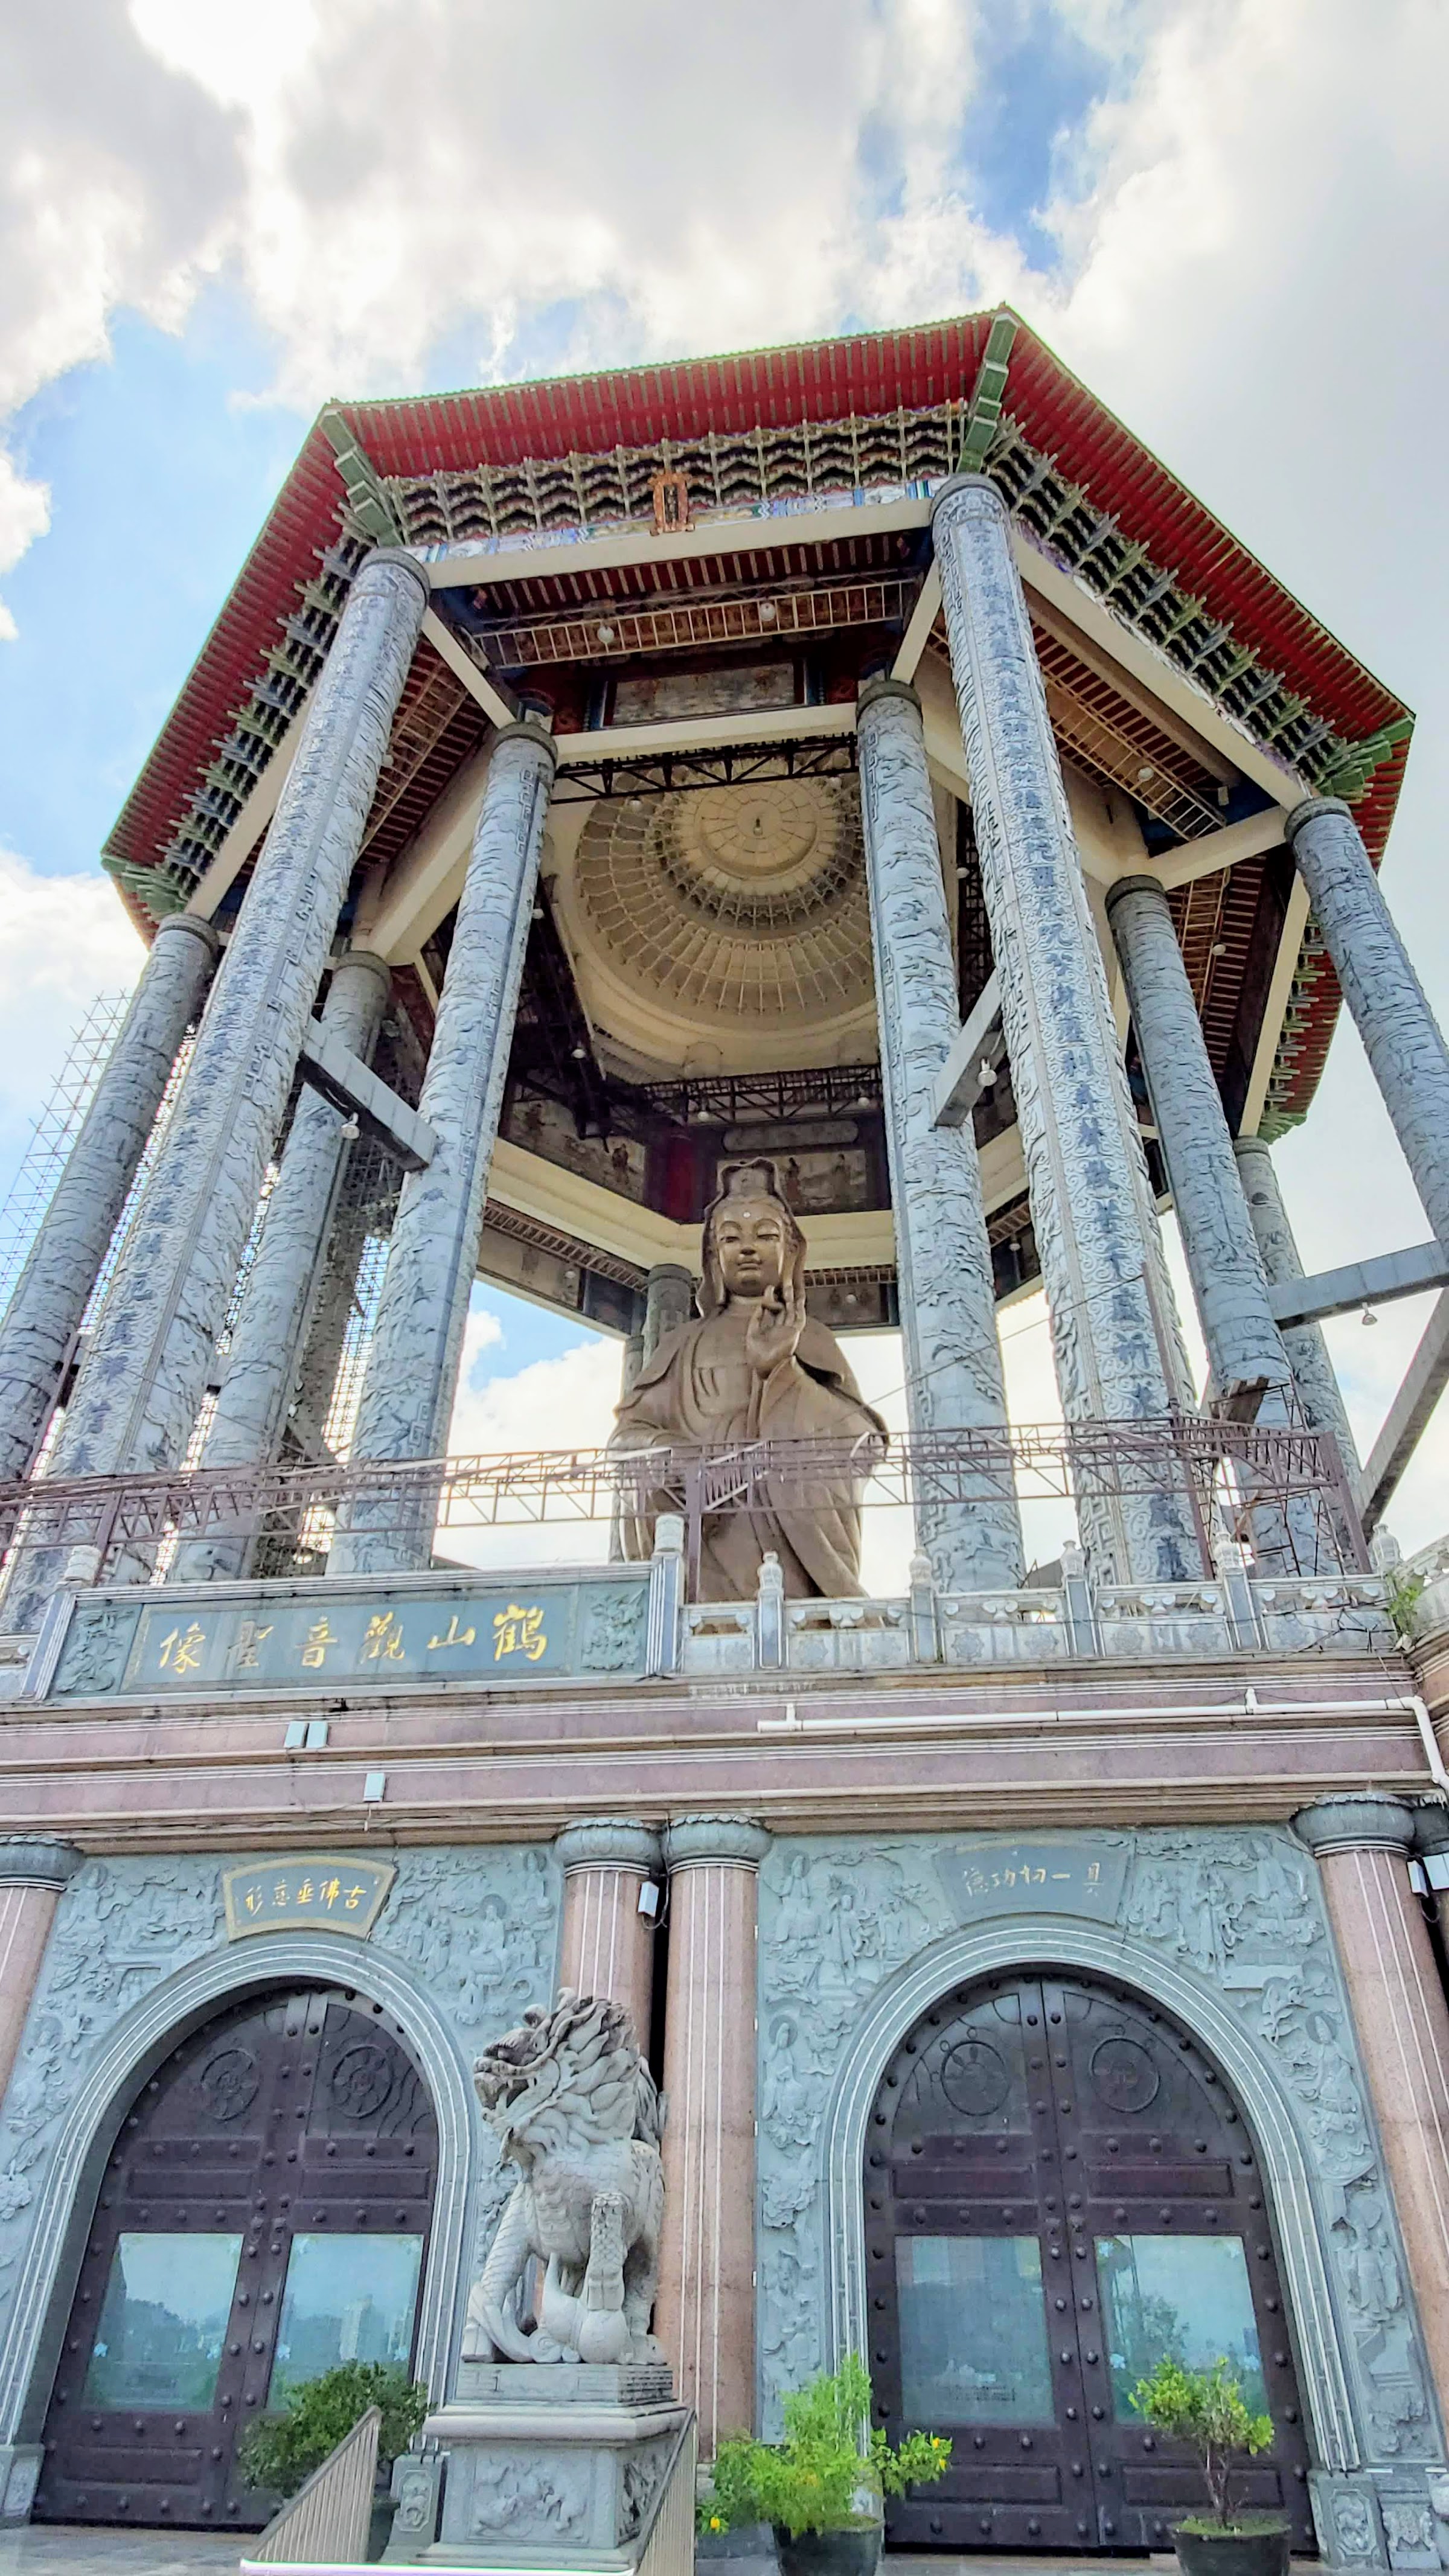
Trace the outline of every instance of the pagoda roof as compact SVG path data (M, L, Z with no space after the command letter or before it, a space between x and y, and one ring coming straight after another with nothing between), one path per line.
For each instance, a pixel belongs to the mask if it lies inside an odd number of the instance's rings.
M971 403L996 315L986 311L913 328L451 393L328 403L311 429L105 844L106 859L139 917L169 905L137 900L142 871L164 865L179 826L215 764L306 585L317 591L320 557L357 537L355 462L380 485L658 448ZM1405 707L1054 355L1029 326L1015 323L1001 417L1128 546L1150 560L1249 662L1276 676L1342 753L1366 746L1353 786L1358 820L1375 858L1382 853L1397 797L1411 724ZM1310 1006L1316 1026L1300 1032L1300 1115L1324 1054L1338 1000L1330 978Z

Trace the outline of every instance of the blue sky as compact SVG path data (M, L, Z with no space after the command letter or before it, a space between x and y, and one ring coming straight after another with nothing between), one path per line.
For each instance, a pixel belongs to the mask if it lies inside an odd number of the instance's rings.
M0 1003L11 1038L0 1059L0 1190L84 1002L133 974L137 949L95 867L98 849L320 400L746 345L1014 300L1079 371L1424 717L1387 881L1442 1007L1449 1006L1449 928L1439 856L1445 775L1444 524L1421 509L1424 423L1443 414L1445 329L1435 261L1449 209L1435 114L1449 71L1444 15L1410 0L1377 11L1370 67L1356 0L967 0L738 0L686 24L660 0L540 0L524 14L487 0L443 12L386 0L255 0L245 18L209 0L76 0L67 11L12 13L0 87L0 590L16 633L0 645ZM1351 1033L1337 1041L1317 1114L1279 1159L1308 1257L1324 1261L1419 1238L1423 1224ZM511 1300L491 1299L500 1339L474 1334L480 1386L561 1358L573 1330ZM1420 1319L1403 1308L1342 1352L1365 1429L1385 1405ZM1438 1462L1410 1498L1423 1534L1449 1520Z

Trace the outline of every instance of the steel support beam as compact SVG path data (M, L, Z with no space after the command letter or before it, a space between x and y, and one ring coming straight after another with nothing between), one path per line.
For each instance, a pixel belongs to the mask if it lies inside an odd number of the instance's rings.
M1370 1536L1380 1521L1449 1380L1449 1291L1439 1296L1401 1386L1367 1462L1358 1489L1358 1505L1365 1533Z
M994 969L951 1049L936 1083L933 1124L944 1129L965 1126L982 1091L991 1086L982 1073L985 1067L993 1081L1005 1058L1000 977Z
M1449 1258L1436 1241L1270 1287L1269 1295L1275 1320L1281 1328L1344 1313L1366 1305L1376 1305L1449 1285Z
M366 1063L314 1017L302 1038L299 1062L304 1079L344 1115L353 1115L362 1129L383 1145L410 1173L427 1169L438 1142L433 1128L384 1084Z

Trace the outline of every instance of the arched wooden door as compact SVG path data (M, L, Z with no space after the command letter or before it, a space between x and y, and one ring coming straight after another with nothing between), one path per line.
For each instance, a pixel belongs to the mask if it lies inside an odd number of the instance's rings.
M1187 2456L1152 2433L1130 2407L1131 2387L1168 2350L1194 2366L1227 2356L1253 2404L1272 2413L1278 2439L1248 2475L1244 2501L1291 2514L1295 2550L1313 2550L1301 2412L1262 2179L1252 2142L1217 2070L1164 2013L1107 1983L1044 1971L1004 1973L935 2005L896 2049L874 2104L865 2168L867 2283L876 2414L895 2440L908 2426L950 2433L955 2448L946 2480L889 2509L887 2539L906 2548L1069 2551L1167 2548L1172 2518L1206 2504Z
M276 2501L250 2488L234 2465L238 2436L290 2387L345 2358L410 2361L436 2176L437 2140L431 2101L396 2024L384 2009L347 1990L264 1993L234 2007L185 2041L132 2102L105 2173L67 2328L44 2434L46 2453L35 2509L42 2520L258 2528Z

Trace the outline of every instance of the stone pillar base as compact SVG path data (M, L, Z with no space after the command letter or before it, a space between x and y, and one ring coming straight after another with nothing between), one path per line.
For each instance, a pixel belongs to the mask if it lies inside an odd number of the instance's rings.
M627 2570L635 2566L654 2506L691 2420L686 2409L674 2404L667 2365L462 2364L454 2400L427 2419L424 2430L447 2454L441 2529L425 2563L468 2568L574 2571Z

